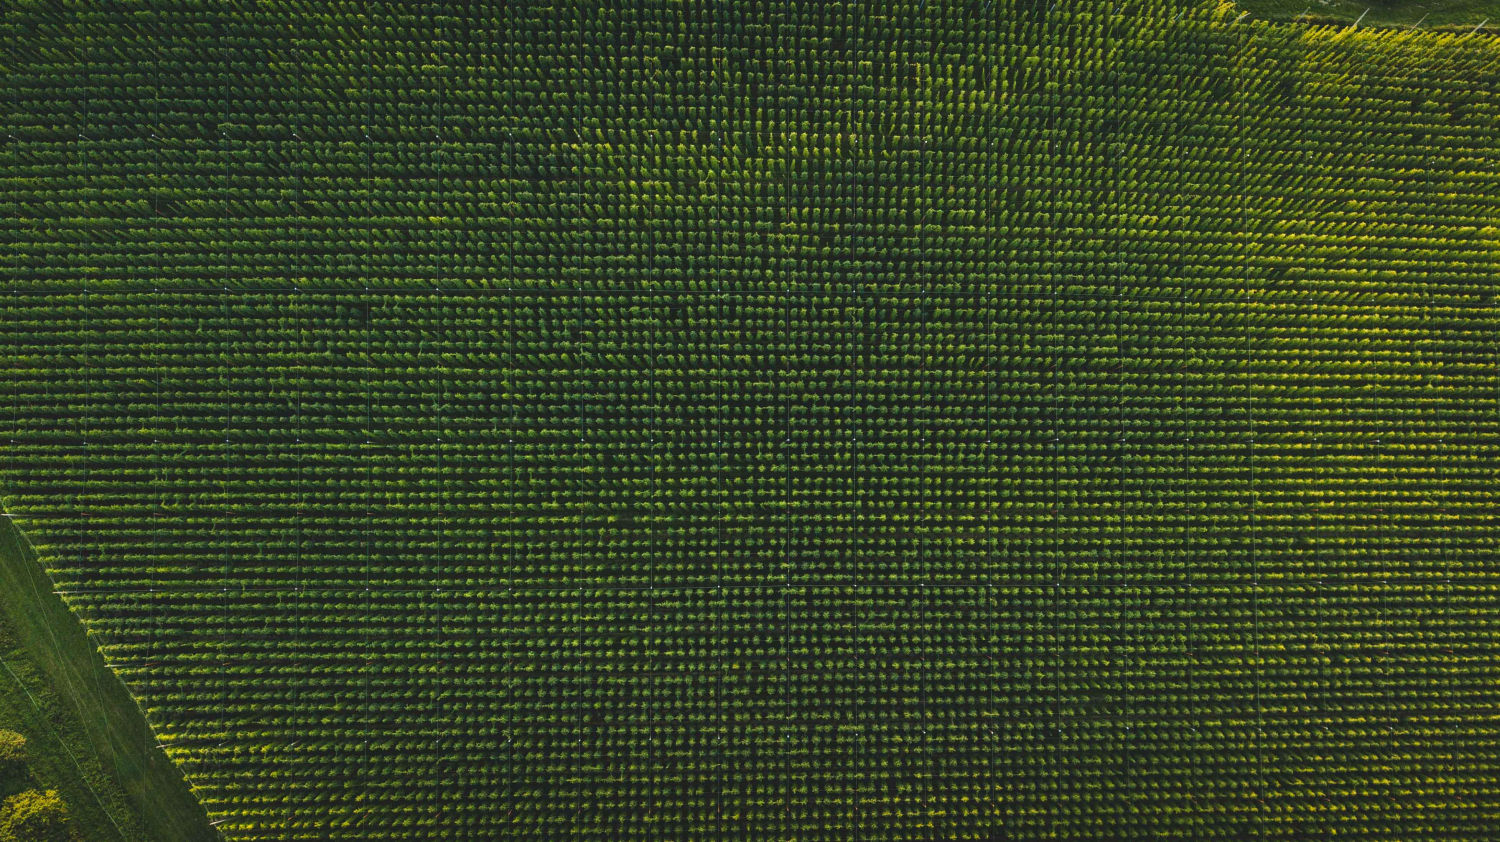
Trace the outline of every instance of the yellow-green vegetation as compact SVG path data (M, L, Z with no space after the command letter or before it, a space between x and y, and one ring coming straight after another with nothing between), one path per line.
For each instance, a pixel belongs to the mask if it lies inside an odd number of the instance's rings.
M1371 27L1419 27L1423 29L1471 31L1482 25L1488 33L1500 32L1500 0L1347 0L1236 0L1239 6L1256 17L1276 21L1291 21L1308 23L1355 24Z
M83 842L83 838L70 818L67 806L55 790L40 791L32 789L7 797L0 806L0 842Z
M24 736L13 731L5 730L0 730L0 780L9 781L18 769L24 771L26 755L25 751L26 741Z
M0 815L0 842L29 842L45 840L118 840L122 837L110 828L101 828L99 833L82 834L70 816L68 808L56 789L38 789L52 770L45 761L53 758L36 758L38 768L34 771L26 736L15 731L0 729ZM85 788L92 785L82 779L82 769L75 765L72 770L64 770L63 777L68 784L79 783ZM9 724L14 718L5 704L6 699L0 698L0 721ZM0 686L0 693L12 693L16 688Z

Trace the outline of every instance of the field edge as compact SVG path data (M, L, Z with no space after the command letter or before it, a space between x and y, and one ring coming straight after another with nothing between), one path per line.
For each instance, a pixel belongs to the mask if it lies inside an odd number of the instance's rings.
M12 514L0 511L0 611L11 626L18 644L29 656L82 727L104 770L115 780L153 838L185 842L221 839L181 772L161 748L144 712L119 676L111 670L83 624L55 591L53 583Z

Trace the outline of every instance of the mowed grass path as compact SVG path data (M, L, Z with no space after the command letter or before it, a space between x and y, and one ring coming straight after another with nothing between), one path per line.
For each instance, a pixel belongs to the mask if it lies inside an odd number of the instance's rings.
M62 709L80 725L101 766L123 790L131 808L140 817L149 839L177 842L218 839L218 835L176 766L166 757L136 701L109 667L81 624L58 595L23 534L8 516L0 516L0 610L14 635L14 641L50 684ZM8 693L13 681L1 686Z

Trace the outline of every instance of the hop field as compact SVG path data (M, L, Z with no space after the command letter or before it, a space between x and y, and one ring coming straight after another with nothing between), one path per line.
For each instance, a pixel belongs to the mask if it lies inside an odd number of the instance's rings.
M1486 35L1265 24L1229 5L1147 2L591 2L161 3L16 4L4 10L1 254L3 501L225 836L235 840L1307 839L1478 839L1500 823L1496 570L1500 533L1500 42Z

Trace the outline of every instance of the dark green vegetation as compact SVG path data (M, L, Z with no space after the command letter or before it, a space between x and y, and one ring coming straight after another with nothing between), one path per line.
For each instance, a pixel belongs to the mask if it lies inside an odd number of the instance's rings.
M1470 32L1483 25L1482 32L1492 35L1500 31L1500 0L1236 0L1238 6L1256 17L1268 20L1339 24L1358 24L1364 27L1420 27L1426 30L1447 30Z
M462 4L435 2L341 5L170 3L7 13L0 269L4 274L0 490L226 834L242 840L1133 839L1481 839L1500 823L1495 501L1500 482L1500 54L1487 38L1268 25L1226 7L1091 2L715 3Z
M29 789L54 790L71 817L72 829L84 840L191 840L216 838L203 811L151 733L142 712L59 597L10 517L0 517L0 726L25 736L28 775L36 786L19 787L7 797ZM57 809L56 800L38 794L19 805L29 817L13 835L23 842L43 842L38 829L48 824L46 817ZM0 841L10 818L0 812Z

